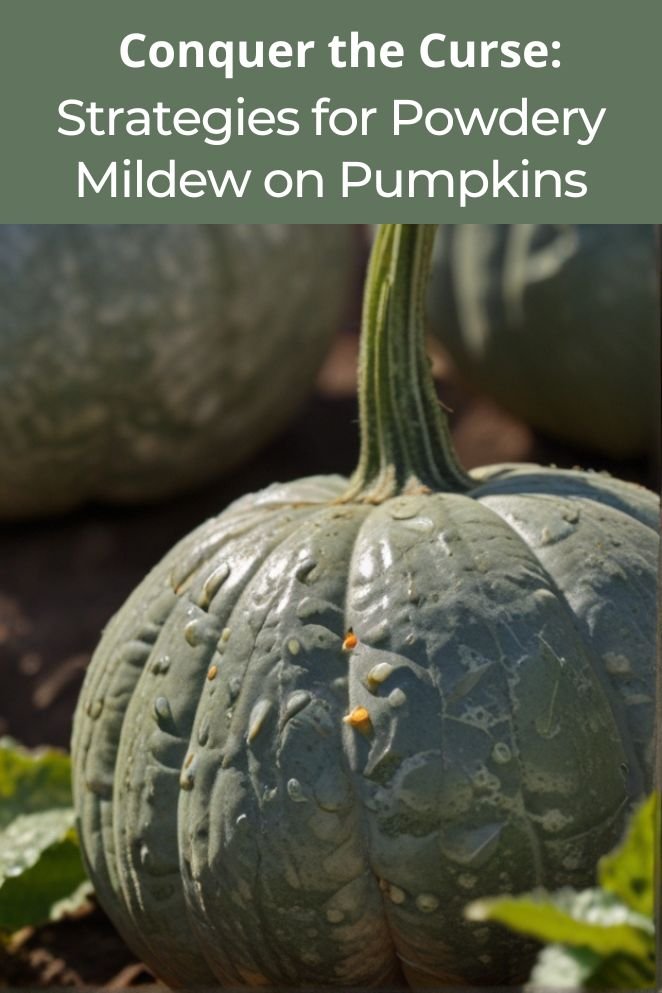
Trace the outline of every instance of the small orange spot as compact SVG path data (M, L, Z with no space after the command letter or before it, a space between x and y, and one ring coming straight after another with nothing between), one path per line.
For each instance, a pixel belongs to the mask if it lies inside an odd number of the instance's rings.
M365 707L355 707L350 713L343 718L344 723L346 723L360 731L365 733L372 730L372 724L369 713Z
M358 638L351 627L347 632L343 641L342 648L346 651L351 651L357 646L358 642Z
M207 675L207 679L211 681L216 677L218 670L217 664L212 664L208 670Z

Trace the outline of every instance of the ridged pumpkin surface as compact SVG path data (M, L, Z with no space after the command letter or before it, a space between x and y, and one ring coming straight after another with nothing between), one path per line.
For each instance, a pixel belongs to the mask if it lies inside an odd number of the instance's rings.
M179 491L209 478L246 458L285 423L309 390L346 305L355 261L353 230L343 225L206 225L18 226L0 227L0 517L23 517L63 510L90 498L121 502L149 500Z
M404 975L412 985L519 981L526 977L530 949L498 928L466 922L462 907L477 896L591 882L597 858L617 841L632 802L651 786L658 500L651 492L606 476L528 466L492 466L465 480L449 463L448 492L438 492L407 474L403 492L388 495L332 475L278 485L242 499L182 541L148 576L108 626L89 670L76 717L73 744L75 798L84 853L100 901L136 952L171 985L380 985ZM421 436L432 443L434 418L443 417L434 398L421 395ZM362 412L368 481L372 433L369 400ZM399 264L408 261L409 229L400 238ZM395 478L397 465L388 461L382 482ZM393 237L387 228L374 268Z
M431 285L430 300L433 328L465 378L482 392L548 435L619 458L652 451L659 436L659 276L657 267L654 225L443 225L439 233L437 262Z

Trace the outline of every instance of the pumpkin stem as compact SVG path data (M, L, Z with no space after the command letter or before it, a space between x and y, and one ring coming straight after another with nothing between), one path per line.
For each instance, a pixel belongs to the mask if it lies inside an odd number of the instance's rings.
M377 503L400 493L435 491L467 491L473 482L459 464L452 443L447 419L438 399L425 346L425 297L437 225L389 225L379 226L371 256L364 295L359 366L359 398L361 446L359 463L343 499Z

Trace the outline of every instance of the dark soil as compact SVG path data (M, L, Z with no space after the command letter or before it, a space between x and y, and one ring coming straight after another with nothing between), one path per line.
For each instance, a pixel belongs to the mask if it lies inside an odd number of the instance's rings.
M56 988L102 988L115 991L136 986L144 987L155 982L153 975L133 956L106 917L97 907L66 920L42 927L35 932L27 929L15 938L11 953L0 959L0 989L5 982L9 987Z
M87 664L104 625L141 578L175 541L204 519L222 510L230 500L271 483L316 473L352 471L357 455L355 380L356 338L351 332L340 335L336 347L319 380L317 392L289 430L240 471L197 492L158 506L127 508L91 506L63 518L0 527L0 734L10 734L30 746L47 743L68 747L73 710ZM66 987L114 990L155 982L149 972L133 958L100 910L94 909L76 918L23 933L11 957L0 957L0 987ZM434 356L445 405L452 409L452 425L459 456L466 467L493 462L520 460L604 469L657 489L656 468L647 461L613 464L536 437L529 428L488 402L463 390L441 355Z

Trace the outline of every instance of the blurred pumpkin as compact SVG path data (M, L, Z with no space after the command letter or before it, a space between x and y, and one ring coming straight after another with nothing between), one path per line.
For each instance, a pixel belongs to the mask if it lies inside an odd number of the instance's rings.
M441 226L429 299L432 328L467 382L539 430L563 441L620 459L653 451L659 427L659 278L656 262L656 235L654 225L496 225L464 224Z
M286 424L309 390L347 304L356 263L354 231L345 225L276 225L8 225L0 228L0 517L18 518L64 510L90 499L118 502L154 500L194 486L242 462Z

